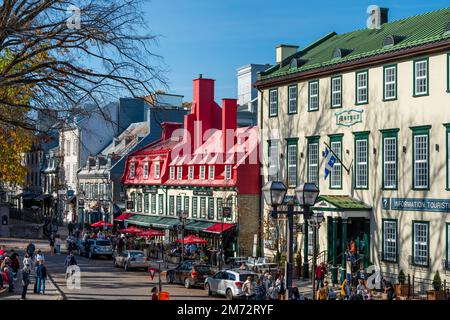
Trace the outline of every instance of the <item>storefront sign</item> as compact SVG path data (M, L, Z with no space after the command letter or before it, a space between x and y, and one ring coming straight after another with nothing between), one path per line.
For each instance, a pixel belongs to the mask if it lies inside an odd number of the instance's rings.
M147 187L146 186L143 190L144 192L149 193L158 193L158 189Z
M344 126L349 127L362 122L363 115L363 110L359 110L351 109L350 110L346 110L339 112L335 113L336 119L336 125L339 126Z
M193 191L193 195L198 196L213 196L213 191Z
M385 210L413 211L419 211L442 212L450 212L450 199L432 199L406 198L382 198L382 208Z

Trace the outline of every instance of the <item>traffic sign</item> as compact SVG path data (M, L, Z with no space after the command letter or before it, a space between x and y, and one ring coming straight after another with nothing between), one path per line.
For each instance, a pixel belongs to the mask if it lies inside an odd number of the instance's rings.
M154 279L154 275L155 275L157 269L155 268L149 267L148 271L149 271L151 279L152 280Z

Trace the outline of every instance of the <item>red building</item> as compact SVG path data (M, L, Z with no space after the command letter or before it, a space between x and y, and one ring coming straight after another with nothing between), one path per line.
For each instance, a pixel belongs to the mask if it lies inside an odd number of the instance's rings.
M187 217L185 224L185 234L194 233L209 239L209 245L216 249L221 248L221 239L227 255L251 255L253 246L254 236L260 234L260 166L258 154L259 136L257 127L237 128L237 104L235 99L223 99L221 108L214 100L214 80L201 78L194 79L194 93L191 113L185 116L183 129L180 123L162 123L163 131L161 139L129 155L126 163L123 179L129 201L128 211L136 214L126 221L130 224L168 230L169 241L174 241L178 235L176 226L180 224L179 214L183 212Z

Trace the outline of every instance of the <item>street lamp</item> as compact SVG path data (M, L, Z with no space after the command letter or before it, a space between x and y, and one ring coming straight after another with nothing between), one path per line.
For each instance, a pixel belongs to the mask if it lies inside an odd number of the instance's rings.
M288 227L289 231L288 238L288 258L285 267L285 272L289 299L292 299L292 274L293 252L293 245L294 225L293 216L297 214L303 214L306 222L309 217L310 217L311 213L310 207L315 204L319 191L318 187L312 183L304 183L295 189L295 194L298 202L304 209L304 211L294 211L294 200L289 200L287 204L287 211L281 211L277 210L277 207L283 204L287 191L287 189L283 182L279 181L269 181L263 186L262 191L265 200L268 205L272 206L273 210L271 213L272 218L276 219L279 214L286 214L288 219ZM307 256L305 260L307 261Z
M317 248L316 244L317 240L317 233L320 226L324 219L324 216L322 212L317 212L312 215L309 220L310 225L313 227L313 255L312 264L313 262L312 271L312 286L313 300L315 299L316 283L316 275L315 271L316 267L317 252Z
M188 215L186 211L181 210L177 213L179 213L179 217L182 227L181 232L182 238L181 249L182 247L181 256L180 262L183 263L184 261L184 234L185 222L186 220Z

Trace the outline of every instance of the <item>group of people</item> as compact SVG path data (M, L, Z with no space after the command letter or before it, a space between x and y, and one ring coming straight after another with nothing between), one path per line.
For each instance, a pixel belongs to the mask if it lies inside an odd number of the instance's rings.
M274 278L267 272L263 274L255 276L249 275L245 281L242 286L242 290L247 300L285 300L287 296L287 290L285 278L283 273L277 272ZM294 288L294 299L302 300L306 298L298 292L298 288Z

